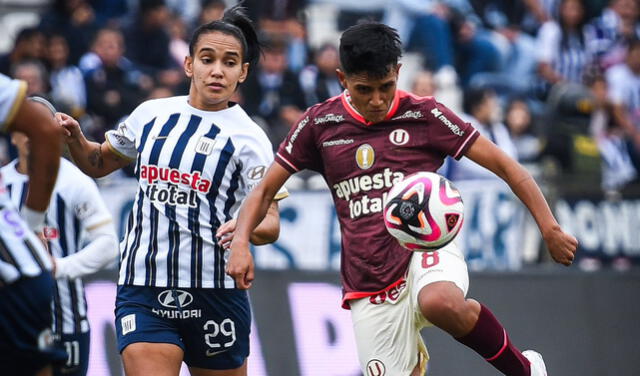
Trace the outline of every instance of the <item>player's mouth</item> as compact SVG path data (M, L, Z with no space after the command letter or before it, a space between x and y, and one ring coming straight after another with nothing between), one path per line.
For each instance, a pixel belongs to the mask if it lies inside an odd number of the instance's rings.
M206 85L208 88L214 91L220 91L227 87L221 83L210 83Z

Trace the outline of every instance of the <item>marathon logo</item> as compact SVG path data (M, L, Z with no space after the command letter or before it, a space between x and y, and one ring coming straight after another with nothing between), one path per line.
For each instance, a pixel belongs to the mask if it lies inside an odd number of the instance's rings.
M436 108L435 108L431 110L431 113L451 130L451 132L458 136L463 136L465 132L459 128L459 126L451 122L447 117L443 115L441 111Z
M285 149L290 155L292 152L293 144L297 138L299 134L309 121L309 117L308 116L299 122L295 130L291 136Z

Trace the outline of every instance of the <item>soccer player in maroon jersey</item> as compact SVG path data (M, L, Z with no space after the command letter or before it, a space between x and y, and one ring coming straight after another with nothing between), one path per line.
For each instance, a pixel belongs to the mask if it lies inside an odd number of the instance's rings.
M309 108L281 145L275 160L261 183L242 204L226 270L242 288L250 288L254 276L252 256L249 251L249 235L264 216L275 194L291 174L307 168L321 173L329 185L340 221L342 237L341 274L344 292L343 307L351 309L361 367L366 375L423 375L427 353L418 331L425 326L434 325L446 331L458 341L471 348L504 374L514 376L534 376L547 375L541 355L533 351L520 352L510 341L506 331L488 308L475 300L465 298L468 287L467 266L460 251L453 243L431 253L411 252L403 248L386 231L381 213L384 193L402 177L419 171L437 171L447 155L459 159L466 156L505 180L535 218L552 258L557 262L567 266L572 263L577 245L576 239L561 229L534 180L526 170L448 109L431 97L416 97L396 89L401 51L399 38L395 30L379 23L365 23L349 28L341 37L339 78L346 91L341 95Z

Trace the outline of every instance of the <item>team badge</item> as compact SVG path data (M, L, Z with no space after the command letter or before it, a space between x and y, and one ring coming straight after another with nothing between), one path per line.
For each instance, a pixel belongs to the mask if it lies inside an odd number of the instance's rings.
M196 153L207 155L209 155L212 153L214 145L215 145L215 140L210 138L204 137L203 135L198 141L195 148Z
M384 364L384 363L379 360L375 359L371 359L367 364L367 376L381 376L385 375L386 370Z
M368 144L363 144L357 149L356 154L356 160L358 167L364 170L369 169L373 165L375 158L375 153L373 148Z
M389 138L390 142L394 144L394 145L401 146L406 144L409 140L409 135L407 131L403 129L396 129L389 134Z

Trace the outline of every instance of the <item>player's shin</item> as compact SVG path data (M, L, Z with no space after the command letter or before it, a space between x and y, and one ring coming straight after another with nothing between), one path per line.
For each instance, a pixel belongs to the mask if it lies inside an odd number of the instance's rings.
M477 352L487 361L504 374L511 376L530 376L530 363L511 342L505 329L487 307L481 304L481 310L477 321L473 329L467 334L461 337L456 338L456 340Z

